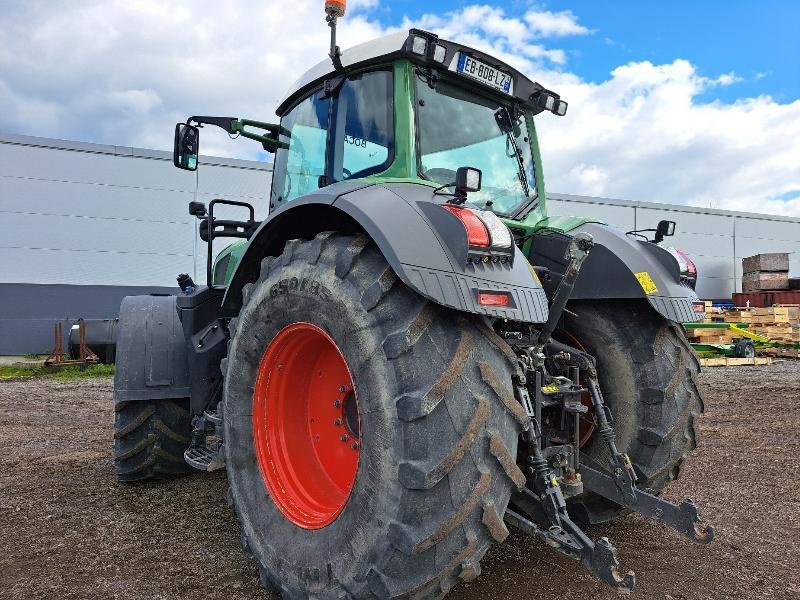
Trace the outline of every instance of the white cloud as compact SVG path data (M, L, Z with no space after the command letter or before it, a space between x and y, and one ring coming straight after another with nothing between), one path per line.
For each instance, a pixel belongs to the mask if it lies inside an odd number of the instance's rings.
M721 75L715 79L711 80L711 83L722 86L726 86L730 85L744 81L744 78L738 76L733 72Z
M531 28L532 33L538 37L558 37L574 35L584 35L589 33L589 29L578 23L574 14L569 10L556 13L549 11L543 11L531 10L525 14L525 20Z
M599 84L586 83L570 75L551 73L547 80L571 105L564 119L542 114L538 126L548 189L572 193L800 216L800 198L786 201L779 199L800 189L800 157L796 140L800 139L800 100L784 105L767 96L743 99L733 103L699 102L697 97L720 80L701 77L688 61L677 60L670 64L633 63L616 68L608 80Z
M456 40L491 54L524 71L532 69L543 58L555 64L562 65L567 61L565 50L548 48L534 41L548 37L586 34L589 30L578 24L572 12L529 11L520 17L507 15L503 8L485 5L470 5L461 9L443 14L427 13L414 20L404 19L402 27L412 26L436 32L443 37Z
M105 98L108 102L108 105L119 110L124 113L137 115L146 114L161 105L162 101L157 92L151 89L136 89L132 90L113 91L108 93Z
M225 114L273 121L277 101L301 72L327 56L329 37L320 0L295 0L288 6L280 0L165 2L154 0L99 0L38 2L5 0L0 20L0 131L169 149L174 123L192 114ZM741 99L733 103L702 101L708 89L736 84L740 77L733 72L703 78L689 61L679 60L660 65L637 61L616 68L604 82L590 83L569 72L568 51L551 43L555 38L592 33L571 13L533 9L515 14L490 5L475 4L447 14L427 14L415 20L405 19L400 26L419 26L489 52L563 95L571 107L563 119L545 113L537 119L548 189L555 191L800 215L800 160L796 149L800 133L800 101L781 103L767 96ZM390 31L374 18L378 0L351 0L347 17L340 21L339 42L345 48ZM203 152L255 156L257 145L231 141L222 133L209 129L203 139Z
M219 2L211 0L166 3L155 0L105 0L61 3L8 2L0 17L0 131L160 148L170 147L174 123L194 114L221 114L275 120L274 109L286 89L302 72L328 56L329 33L320 0L293 0L290 10L282 0ZM339 26L340 40L351 46L383 34L385 29L363 15L376 0L357 0ZM209 132L203 139L203 152L231 155L254 151L255 145L229 141L223 132Z

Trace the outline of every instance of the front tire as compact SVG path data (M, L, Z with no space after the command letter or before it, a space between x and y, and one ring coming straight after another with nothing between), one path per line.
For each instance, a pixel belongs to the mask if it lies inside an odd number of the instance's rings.
M474 578L480 571L479 562L493 541L502 541L508 533L502 519L513 488L524 485L524 476L515 463L518 434L527 420L510 387L516 359L508 347L480 320L435 306L400 283L380 252L366 237L341 236L325 233L310 241L289 241L281 257L264 259L259 280L245 287L243 309L231 326L232 338L227 356L224 405L225 448L231 500L241 523L243 543L258 562L262 583L280 590L285 598L390 598L405 594L420 598L441 596L460 581ZM275 420L275 413L254 417L261 402L257 376L278 367L263 363L264 356L284 357L274 343L284 343L296 323L322 330L342 355L351 376L359 413L360 445L357 472L347 499L337 516L328 511L323 524L306 522L268 490L285 481L278 475L263 475L255 445L263 445L264 428L254 426L262 417ZM310 396L300 390L294 399L311 407ZM317 417L308 411L308 422Z
M576 316L567 314L565 328L570 337L596 358L599 381L605 401L612 412L619 450L629 455L639 480L637 485L644 490L658 494L679 475L681 465L687 454L697 446L698 437L697 422L703 410L703 402L696 383L699 364L679 325L664 319L643 301L571 302L570 309ZM625 512L621 507L595 494L587 493L569 501L569 512L581 523L597 523L612 520ZM582 449L582 454L589 457L596 466L608 468L608 456L605 444L595 434Z

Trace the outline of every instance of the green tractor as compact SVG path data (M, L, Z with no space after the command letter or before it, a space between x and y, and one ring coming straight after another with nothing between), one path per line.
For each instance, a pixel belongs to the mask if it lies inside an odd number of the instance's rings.
M566 114L567 104L558 95L491 56L419 29L398 33L340 52L335 43L335 27L344 5L329 1L326 8L332 35L330 57L301 76L278 106L279 125L228 117L195 116L175 127L175 166L197 170L200 127L213 125L258 142L275 157L267 217L258 221L251 205L222 199L189 205L209 252L206 286L181 275L179 295L127 297L120 308L115 386L115 464L123 482L225 468L230 502L241 523L243 544L257 562L263 584L289 598L436 598L480 574L480 561L492 543L504 541L512 524L583 564L594 576L623 591L634 588L634 574L621 570L614 547L606 537L593 542L581 529L634 511L660 521L696 542L710 543L714 529L702 524L692 500L676 505L658 497L697 442L697 420L703 406L694 378L700 369L678 323L703 319L704 305L681 279L677 260L658 245L589 219L549 217L535 119ZM241 221L213 216L221 205L246 212ZM240 238L214 257L214 239ZM672 233L675 223L661 222L655 240Z

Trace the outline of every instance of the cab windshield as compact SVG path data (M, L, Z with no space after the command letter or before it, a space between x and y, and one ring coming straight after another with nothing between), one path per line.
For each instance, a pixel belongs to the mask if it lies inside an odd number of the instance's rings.
M469 194L469 203L483 209L488 208L501 215L510 216L536 200L536 187L534 165L525 116L507 105L489 97L485 97L463 88L440 80L433 89L424 79L416 83L419 166L421 176L444 186L454 183L457 168L465 165L482 170L482 190Z

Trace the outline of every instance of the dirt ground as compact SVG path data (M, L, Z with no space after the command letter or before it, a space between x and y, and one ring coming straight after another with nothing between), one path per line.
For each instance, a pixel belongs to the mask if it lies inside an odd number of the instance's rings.
M123 486L115 481L112 460L112 385L108 378L72 383L39 380L0 382L0 598L269 598L258 586L255 567L239 546L238 525L225 500L225 473L200 474L162 483ZM623 567L637 572L637 597L649 599L722 598L800 598L800 361L786 361L767 367L709 368L701 376L707 409L701 425L702 445L687 462L682 477L666 493L671 499L694 498L706 520L717 527L717 540L709 547L693 546L662 526L630 515L617 524L590 529L591 537L606 535L617 545ZM590 578L582 568L523 535L514 532L504 544L489 551L480 578L453 591L449 599L616 598L616 594Z

